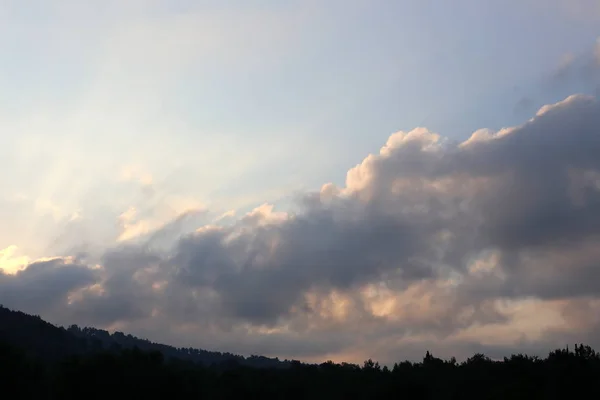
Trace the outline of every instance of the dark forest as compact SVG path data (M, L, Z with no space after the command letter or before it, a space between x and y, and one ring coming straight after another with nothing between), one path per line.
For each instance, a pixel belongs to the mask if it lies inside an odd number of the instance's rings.
M427 352L421 362L399 361L389 368L369 359L361 365L327 362L318 365L256 356L250 357L156 344L118 332L111 334L105 331L74 326L64 329L43 321L40 317L0 307L0 380L4 393L18 399L105 399L109 396L168 398L221 399L246 398L277 399L561 399L569 397L600 398L600 386L595 382L600 373L600 354L584 344L551 351L546 358L517 354L510 355L501 360L492 360L483 354L476 354L460 364L455 359L443 360Z

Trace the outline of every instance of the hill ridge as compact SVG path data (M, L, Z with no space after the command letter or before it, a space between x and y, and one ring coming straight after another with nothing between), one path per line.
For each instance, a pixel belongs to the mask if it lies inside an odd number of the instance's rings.
M0 339L20 348L30 355L48 360L55 360L70 355L81 354L106 350L132 349L137 348L143 351L159 351L166 359L177 359L207 366L216 365L236 365L260 368L284 368L290 366L290 361L256 355L244 356L227 352L212 351L189 347L179 347L155 342L118 331L111 333L106 330L90 327L80 327L74 323L67 327L57 326L44 320L38 315L32 315L21 311L8 309L0 304Z

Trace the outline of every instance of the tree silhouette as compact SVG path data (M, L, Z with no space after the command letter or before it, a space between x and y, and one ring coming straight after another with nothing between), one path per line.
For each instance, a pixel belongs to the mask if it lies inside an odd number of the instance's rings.
M0 308L0 383L4 392L20 399L105 399L110 397L141 398L240 399L391 399L539 399L600 398L600 388L595 382L600 373L600 355L588 345L575 344L573 351L568 348L552 350L546 358L516 353L496 361L478 352L459 364L454 357L444 361L427 351L421 362L398 361L391 369L370 358L361 365L328 361L318 365L253 356L249 358L189 348L178 349L145 341L123 333L110 334L101 330L71 326L65 329L55 327L37 317ZM206 358L214 361L207 365Z

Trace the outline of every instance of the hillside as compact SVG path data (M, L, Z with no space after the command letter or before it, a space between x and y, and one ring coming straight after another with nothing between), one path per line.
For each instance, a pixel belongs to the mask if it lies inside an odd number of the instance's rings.
M546 359L519 354L495 362L482 354L476 354L460 364L454 359L442 360L427 352L421 363L405 361L394 364L393 368L383 367L369 359L361 366L355 364L326 362L319 365L302 364L296 361L286 362L257 357L246 358L225 353L178 348L154 343L117 332L113 334L97 329L72 326L67 329L54 326L34 316L0 307L0 384L4 392L20 399L105 399L118 393L125 398L264 399L433 399L535 399L600 398L600 386L595 383L600 373L600 355L589 346L575 345L574 350L560 349L550 352Z
M76 324L66 328L55 326L43 320L39 317L16 311L0 306L0 340L21 349L30 356L49 361L61 359L70 355L83 354L108 350L130 349L137 348L143 351L158 351L167 359L175 359L192 362L204 366L218 365L225 366L239 365L257 368L283 368L289 366L289 362L260 356L244 356L192 348L179 348L172 346L153 342L120 332L109 333L108 331L89 327L80 328Z

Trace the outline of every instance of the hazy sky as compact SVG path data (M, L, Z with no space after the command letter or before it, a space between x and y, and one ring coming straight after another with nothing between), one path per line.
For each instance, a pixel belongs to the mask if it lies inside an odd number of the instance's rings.
M422 356L427 348L440 355L463 357L480 350L493 356L521 350L540 352L575 341L600 346L600 81L600 0L409 0L403 1L145 0L0 0L0 272L0 304L37 314L57 324L75 323L128 332L172 344L317 361L360 361L371 356L385 362Z

